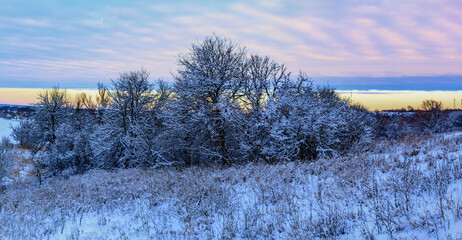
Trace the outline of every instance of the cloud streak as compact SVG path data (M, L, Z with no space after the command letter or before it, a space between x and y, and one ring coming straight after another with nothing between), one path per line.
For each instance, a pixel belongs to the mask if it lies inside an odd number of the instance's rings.
M220 1L155 1L137 1L133 3L117 1L103 3L91 2L80 4L54 0L50 1L32 1L26 4L16 1L7 1L0 12L0 87L23 87L26 82L37 81L44 84L48 81L65 83L70 81L83 80L90 82L105 81L122 71L145 67L155 77L171 78L170 73L176 70L176 55L187 50L192 42L198 41L213 33L225 36L247 47L250 52L270 56L280 63L284 63L294 72L301 70L315 77L338 77L339 85L348 87L353 77L375 77L373 81L362 86L385 87L387 82L379 77L414 76L462 76L462 5L456 1L420 1L416 0L387 2L363 1L240 1L236 2ZM428 85L438 88L438 78L434 78ZM404 83L414 86L419 80ZM396 84L390 79L390 85Z

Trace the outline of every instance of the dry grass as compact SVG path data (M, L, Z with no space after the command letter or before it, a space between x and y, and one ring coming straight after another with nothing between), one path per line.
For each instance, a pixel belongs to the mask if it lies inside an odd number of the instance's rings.
M381 236L387 238L437 237L446 239L462 237L462 230L456 231L461 222L462 208L462 186L461 135L450 138L442 136L419 138L395 142L379 142L374 151L337 159L322 159L314 163L252 164L224 169L200 167L181 169L164 168L151 170L133 169L109 171L97 170L67 178L49 178L39 186L37 181L12 185L0 195L0 235L7 239L88 238L134 238L227 239L236 238L253 239L272 238L287 239L338 238L355 239L360 238L373 239Z

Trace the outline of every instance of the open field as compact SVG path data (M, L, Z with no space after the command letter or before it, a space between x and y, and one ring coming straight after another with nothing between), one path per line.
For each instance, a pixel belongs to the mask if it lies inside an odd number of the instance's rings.
M288 239L313 239L462 239L462 133L453 133L407 139L399 141L377 143L373 151L342 158L322 159L318 161L301 163L293 162L274 165L260 164L251 164L223 169L217 168L192 167L180 170L170 168L156 169L123 169L112 171L96 170L66 178L48 178L41 186L33 176L23 183L11 183L0 196L0 235L7 239L169 239L261 239L265 238Z
M11 126L14 126L18 124L19 122L15 120L11 120L2 118L0 118L0 139L4 137L9 137L12 131Z

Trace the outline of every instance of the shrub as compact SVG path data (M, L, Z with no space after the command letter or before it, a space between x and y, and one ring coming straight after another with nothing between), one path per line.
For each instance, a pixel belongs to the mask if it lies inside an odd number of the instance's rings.
M10 141L8 137L5 137L0 140L0 187L2 182L3 177L5 177L10 164L10 156L13 145Z

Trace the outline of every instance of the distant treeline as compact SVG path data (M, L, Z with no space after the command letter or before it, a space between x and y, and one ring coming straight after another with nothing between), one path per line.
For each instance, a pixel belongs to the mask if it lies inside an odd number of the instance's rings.
M421 135L462 129L462 110L456 110L444 109L441 102L433 100L425 100L421 105L419 109L408 108L407 110L388 111L378 112L374 114L377 122L375 128L375 135L380 138L399 138L411 135Z
M32 115L36 108L35 106L31 106L11 105L4 105L0 104L0 118L5 118L9 119L14 118L20 118L29 117Z

